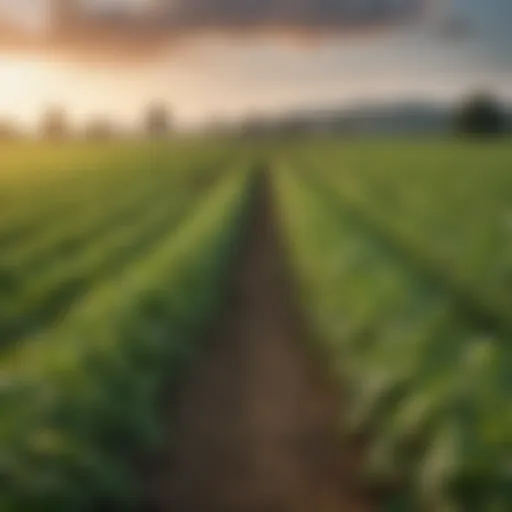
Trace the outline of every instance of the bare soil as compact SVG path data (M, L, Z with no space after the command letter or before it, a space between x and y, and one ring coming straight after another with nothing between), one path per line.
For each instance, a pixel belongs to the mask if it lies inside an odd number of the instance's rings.
M165 512L360 512L374 510L369 501L353 484L353 476L358 460L358 449L342 445L339 432L341 402L318 359L311 355L286 272L280 247L272 201L267 179L261 180L243 250L235 268L225 312L207 336L203 358L190 371L177 397L168 408L168 444L150 471L150 510Z

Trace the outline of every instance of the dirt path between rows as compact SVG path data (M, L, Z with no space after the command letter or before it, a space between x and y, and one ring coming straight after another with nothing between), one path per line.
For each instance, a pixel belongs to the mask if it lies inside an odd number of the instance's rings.
M343 453L336 427L339 420L339 401L312 357L308 356L304 337L283 268L267 179L262 179L244 249L235 268L226 311L205 342L208 347L203 359L191 371L170 413L169 446L160 462L157 476L152 479L152 510L170 512L328 512L372 510L367 501L359 496L349 483L355 459L351 454Z

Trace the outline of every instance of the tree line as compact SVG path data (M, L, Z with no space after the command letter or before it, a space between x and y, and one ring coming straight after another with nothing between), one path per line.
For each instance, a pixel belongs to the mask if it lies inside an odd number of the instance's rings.
M81 130L74 129L65 108L58 106L50 106L42 114L37 131L40 137L49 140L62 140L74 138L83 138L89 140L106 140L123 137L123 131L111 120L107 116L93 118L83 126ZM163 139L171 136L174 131L174 123L172 113L163 103L153 103L147 107L143 115L137 134L148 138ZM5 140L23 138L23 133L14 123L6 121L0 121L0 139Z
M493 94L486 91L478 91L466 97L454 108L449 116L448 131L459 135L475 137L498 137L512 132L512 114ZM57 106L51 106L45 111L40 120L38 133L43 138L49 140L64 140L78 137L96 141L122 138L123 132L117 128L113 122L106 117L98 117L89 121L79 132L73 129L65 109ZM221 122L212 123L206 131L215 134L239 134L251 137L281 134L311 134L318 128L318 121L311 114L299 114L286 117L286 116L270 121L262 117L247 117L236 123L227 127ZM171 136L175 132L172 114L164 104L155 102L147 107L136 135L154 139L164 139ZM22 134L12 123L0 122L0 140L21 138ZM347 132L343 128L335 127L331 131Z

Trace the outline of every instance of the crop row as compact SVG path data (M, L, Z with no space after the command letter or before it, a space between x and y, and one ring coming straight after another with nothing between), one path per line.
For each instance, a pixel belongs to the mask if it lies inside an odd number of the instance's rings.
M322 175L328 187L335 191L345 203L362 212L399 244L406 245L422 257L424 266L429 266L433 272L479 304L480 310L487 309L491 316L500 317L503 323L508 323L512 293L512 180L509 173L512 154L507 144L470 147L453 143L425 143L403 148L390 144L373 145L366 149L357 146L355 151L311 150L303 161L312 172Z
M17 187L9 185L7 164L16 167L14 162L3 162L0 190L4 196L0 204L0 243L3 249L2 254L14 255L25 248L29 252L38 252L30 249L48 243L61 232L71 234L101 221L102 216L115 212L116 205L128 207L130 201L161 189L171 191L190 187L194 180L184 180L191 172L196 177L205 175L205 169L222 167L227 157L223 149L193 153L173 148L171 152L143 147L124 151L118 155L111 149L105 153L99 152L96 156L94 148L88 148L93 158L75 150L67 157L65 169L58 172L53 169L63 164L59 159L60 151L70 151L65 148L54 150L52 158L37 165L31 170L24 169L16 181ZM18 158L22 162L32 160L22 153ZM39 177L51 174L52 179Z
M251 175L240 169L235 173L230 173L212 188L205 200L185 221L149 254L130 267L122 279L113 278L96 287L65 319L59 326L45 331L32 340L25 340L18 349L3 356L0 362L0 510L90 510L99 503L114 509L130 510L140 498L131 473L134 458L159 442L157 410L157 397L163 383L172 384L197 348L198 336L203 326L216 312L229 267L236 250L251 196Z
M61 220L48 227L37 237L13 248L7 246L0 257L0 336L3 346L60 321L75 302L104 278L121 271L154 246L174 228L205 192L222 174L214 161L209 167L200 169L190 165L182 169L162 169L151 180L139 169L139 175L127 188L120 191L109 201L102 201L96 206L94 199L89 197L87 215L69 218L63 215Z
M331 370L347 396L348 411L342 415L346 432L362 434L368 439L367 456L362 478L389 489L400 489L390 497L390 505L400 510L509 510L512 503L510 456L512 445L512 384L509 374L512 357L507 335L493 323L485 324L468 314L467 305L451 287L436 279L412 256L416 247L413 239L409 251L397 250L392 226L387 237L381 218L377 224L371 211L356 208L329 180L282 167L278 175L276 191L280 207L283 230L287 239L291 264L299 278L302 301L311 321L315 335L330 358Z

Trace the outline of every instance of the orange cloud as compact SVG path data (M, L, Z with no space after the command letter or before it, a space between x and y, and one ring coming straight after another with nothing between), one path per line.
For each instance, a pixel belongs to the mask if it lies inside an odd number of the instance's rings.
M93 9L90 4L67 0L54 0L48 7L47 17L50 21L46 30L30 33L2 22L0 11L0 49L7 51L49 51L78 56L96 56L116 60L145 58L164 48L198 35L212 35L226 37L275 37L291 41L295 44L307 45L326 37L372 36L419 18L425 10L429 0L146 0L134 10L132 1L127 4L125 0L97 0Z

